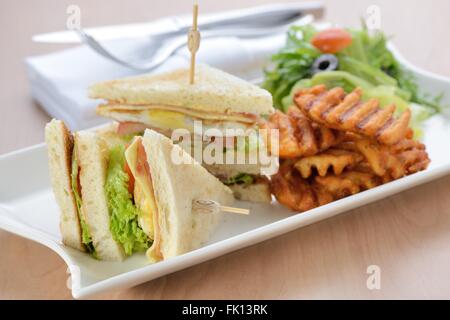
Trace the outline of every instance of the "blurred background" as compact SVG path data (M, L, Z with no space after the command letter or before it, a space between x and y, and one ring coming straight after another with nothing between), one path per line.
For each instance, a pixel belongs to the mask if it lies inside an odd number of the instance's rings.
M68 47L67 45L39 44L31 42L31 36L38 33L56 31L65 29L67 16L66 11L68 5L75 4L81 8L83 27L142 22L168 15L190 13L192 1L166 0L162 1L134 0L123 1L119 0L44 0L32 1L2 0L0 6L0 39L2 46L0 53L0 154L4 153L43 141L43 127L50 117L31 99L23 61L25 57L53 52ZM370 0L325 0L326 11L324 19L345 26L358 26L368 6L377 4L381 9L381 27L388 35L392 35L393 41L408 60L418 66L439 74L450 75L450 47L446 33L450 28L450 1L446 0L413 0L380 1ZM276 2L268 0L230 0L224 1L200 0L200 13L234 9ZM281 2L295 2L285 0Z

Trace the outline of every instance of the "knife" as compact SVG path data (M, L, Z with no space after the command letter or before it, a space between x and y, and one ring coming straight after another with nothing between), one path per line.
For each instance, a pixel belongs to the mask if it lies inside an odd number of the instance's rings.
M318 18L322 17L324 9L322 2L293 3L267 5L238 10L227 11L220 13L207 14L199 17L199 28L202 30L208 30L216 28L234 27L251 28L274 26L287 21L296 19L307 14L311 14ZM151 22L134 24L110 26L83 29L83 31L99 41L117 40L118 39L148 37L166 37L175 36L187 33L191 25L191 15L182 15L159 19ZM40 43L80 43L81 39L75 31L71 30L54 32L34 35L31 40Z

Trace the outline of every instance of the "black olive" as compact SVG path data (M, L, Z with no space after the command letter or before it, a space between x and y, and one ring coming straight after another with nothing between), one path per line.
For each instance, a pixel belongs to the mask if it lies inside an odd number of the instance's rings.
M312 65L311 72L313 75L322 72L328 71L332 71L337 69L339 64L338 59L335 55L331 54L324 54L315 59Z

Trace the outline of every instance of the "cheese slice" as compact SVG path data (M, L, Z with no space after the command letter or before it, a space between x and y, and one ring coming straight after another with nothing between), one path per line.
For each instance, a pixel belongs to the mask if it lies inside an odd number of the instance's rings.
M131 105L123 104L109 103L107 104L99 105L97 110L100 114L107 113L109 111L127 113L140 112L152 110L159 110L176 112L195 118L203 120L220 121L240 122L252 124L258 122L259 118L257 115L250 113L238 113L232 112L228 113L204 112L181 107L166 105Z
M99 115L114 119L119 122L136 122L141 123L151 128L156 128L162 130L186 129L190 132L194 132L194 126L196 121L201 121L203 130L213 129L221 131L223 135L229 135L228 129L239 133L234 133L231 135L240 135L242 131L249 129L254 128L258 120L257 116L249 114L217 114L213 113L209 114L195 111L185 110L176 107L151 105L147 106L111 105L101 105L96 109Z
M135 203L139 210L140 214L138 220L140 226L150 239L155 240L155 232L154 217L157 210L153 187L150 179L137 169L137 149L140 142L139 138L135 138L132 143L125 152L126 161L135 180L134 195Z

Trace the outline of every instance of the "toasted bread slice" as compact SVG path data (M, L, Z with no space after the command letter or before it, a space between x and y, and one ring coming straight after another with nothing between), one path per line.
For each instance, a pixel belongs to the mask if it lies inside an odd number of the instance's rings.
M63 243L68 246L83 251L87 251L82 242L82 236L80 223L76 204L71 185L71 170L73 146L73 139L72 135L66 126L63 121L54 119L45 126L45 138L48 150L49 167L51 182L56 200L60 209L60 229Z
M272 97L269 92L250 83L217 69L200 64L196 69L195 81L193 85L189 84L189 69L185 68L166 73L154 75L146 75L103 82L96 84L90 88L90 97L107 100L111 105L136 106L154 105L180 107L196 111L226 114L233 113L250 113L258 115L273 113Z
M106 197L104 189L108 164L108 149L105 141L94 132L80 131L75 134L75 151L77 154L78 163L80 170L80 178L82 205L83 209L81 212L83 216L90 233L97 257L101 260L120 261L125 258L125 254L121 245L114 240L110 230L110 216Z

